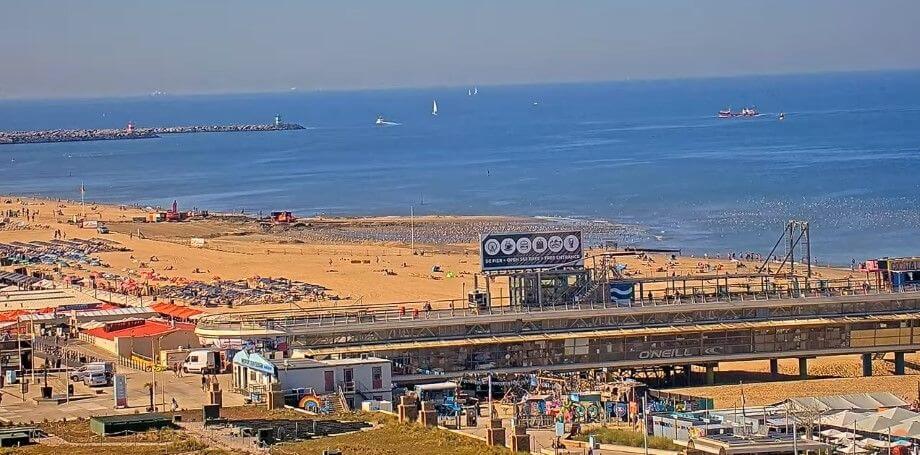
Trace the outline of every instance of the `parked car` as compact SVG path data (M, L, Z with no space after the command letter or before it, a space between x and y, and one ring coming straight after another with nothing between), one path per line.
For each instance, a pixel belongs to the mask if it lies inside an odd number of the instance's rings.
M83 381L85 385L90 387L105 386L110 384L110 378L103 372L95 371L88 374L83 377Z
M110 232L108 227L103 225L99 225L98 227L97 225L97 232L100 234L107 234Z

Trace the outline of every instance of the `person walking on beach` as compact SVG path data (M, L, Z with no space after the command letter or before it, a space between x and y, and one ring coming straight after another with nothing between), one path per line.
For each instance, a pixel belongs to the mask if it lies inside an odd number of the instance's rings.
M201 381L201 387L204 392L207 389L208 377L203 373L202 372Z
M174 412L178 410L179 408L177 401L173 396L171 400L172 407L172 411Z

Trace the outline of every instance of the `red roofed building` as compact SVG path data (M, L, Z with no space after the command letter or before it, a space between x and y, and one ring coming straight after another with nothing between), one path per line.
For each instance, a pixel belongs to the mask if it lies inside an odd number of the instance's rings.
M167 319L186 322L194 320L203 313L203 311L185 306L176 305L172 303L164 302L159 302L149 307Z
M84 340L121 357L130 358L136 354L149 359L153 351L171 350L179 348L200 347L200 342L194 331L196 327L192 324L158 320L130 319L106 323L101 326L84 330L80 334L80 339Z

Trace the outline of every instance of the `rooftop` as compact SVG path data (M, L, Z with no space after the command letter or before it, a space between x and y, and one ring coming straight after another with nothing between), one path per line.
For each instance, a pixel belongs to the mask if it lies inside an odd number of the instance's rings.
M884 408L903 407L909 405L904 400L889 392L875 392L871 393L866 393L811 397L806 397L792 398L786 401L795 407L820 411L861 410L874 411L880 408Z
M369 357L365 358L352 358L340 359L318 360L306 358L270 359L268 361L280 369L294 369L341 366L383 363L389 363L389 360L376 357Z
M173 324L162 321L146 320L138 324L121 329L111 330L105 330L111 325L108 325L87 330L84 333L90 336L111 340L113 340L118 337L144 337L170 333L179 330L193 331L195 326L191 324L177 323Z

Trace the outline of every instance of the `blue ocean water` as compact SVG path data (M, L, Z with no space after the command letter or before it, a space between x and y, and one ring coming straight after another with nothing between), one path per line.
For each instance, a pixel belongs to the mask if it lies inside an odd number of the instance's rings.
M849 263L850 258L920 254L920 72L889 72L552 85L480 87L478 96L467 96L467 87L430 89L211 96L178 96L84 100L0 101L0 130L121 127L130 120L141 126L248 123L268 123L276 113L309 129L289 132L180 135L148 140L0 146L0 191L77 199L80 182L85 182L88 197L97 201L168 205L176 198L182 206L247 211L290 209L302 214L408 214L410 205L419 213L534 215L602 219L638 224L648 228L647 246L679 246L695 252L769 251L789 218L811 221L813 254L819 262ZM735 109L754 104L765 115L754 119L717 119L714 113L729 106ZM377 113L400 125L375 128ZM438 100L440 116L430 115L432 99Z

